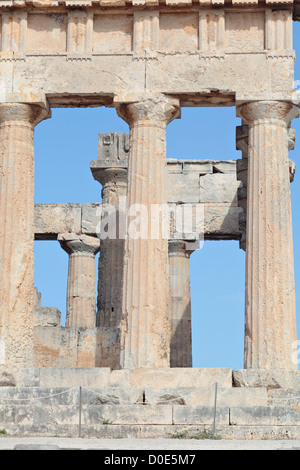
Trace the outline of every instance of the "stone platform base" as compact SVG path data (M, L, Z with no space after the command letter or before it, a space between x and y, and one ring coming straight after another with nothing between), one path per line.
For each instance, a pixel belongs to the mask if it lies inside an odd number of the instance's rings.
M173 388L182 387L190 387L197 388L210 386L217 382L221 385L228 387L232 387L232 370L228 368L180 368L158 369L143 368L131 370L112 370L109 368L33 368L22 370L14 376L15 386L36 387L71 387L75 386L98 387L110 386L125 387L149 387L162 388L169 387Z
M0 428L9 435L38 436L87 437L110 438L212 438L216 384L217 382L217 397L215 438L224 439L300 439L300 374L296 371L244 371L233 371L229 369L145 369L112 371L108 369L26 369L13 376L2 371L0 375Z

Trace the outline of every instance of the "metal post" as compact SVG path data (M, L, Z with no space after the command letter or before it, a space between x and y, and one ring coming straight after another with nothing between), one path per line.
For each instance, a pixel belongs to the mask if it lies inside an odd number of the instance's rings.
M81 420L82 404L82 388L80 385L79 392L79 437L81 437Z
M215 393L214 408L214 412L213 429L213 437L211 438L215 439L215 432L216 416L217 399L217 392L218 384L216 381L215 388Z

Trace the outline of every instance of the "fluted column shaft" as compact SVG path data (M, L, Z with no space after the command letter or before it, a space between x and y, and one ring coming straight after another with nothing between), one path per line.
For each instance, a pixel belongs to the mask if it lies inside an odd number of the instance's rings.
M130 124L130 148L128 170L127 226L128 230L125 243L123 293L123 311L121 337L121 367L125 368L148 367L169 367L169 349L170 331L168 313L168 306L170 298L168 267L168 237L163 237L161 232L154 238L152 231L157 228L151 223L151 211L155 205L167 205L166 128L167 124L179 114L179 105L177 100L160 96L149 98L145 98L133 103L120 105L117 109L119 114ZM139 235L132 233L133 223L140 216L140 225L141 231Z
M101 170L97 179L103 185L102 194L102 202L103 206L104 220L111 219L111 223L115 225L112 231L113 238L109 233L107 237L101 239L101 250L99 259L98 280L98 300L97 325L101 327L120 327L122 312L123 273L124 261L124 236L121 225L125 215L122 211L127 192L127 170L119 168Z
M246 281L245 355L245 368L274 368L291 369L298 367L292 360L293 344L296 339L296 325L293 247L288 146L288 126L294 111L293 107L290 103L280 102L254 102L240 106L239 113L249 124L249 138L247 202Z
M98 238L81 235L67 234L60 234L58 239L62 247L69 255L68 279L67 286L67 300L66 327L93 328L96 324L96 286L95 263L95 256L100 248L100 242Z
M192 367L192 342L191 319L191 303L190 280L190 259L191 251L187 251L185 242L180 240L173 240L169 242L169 265L170 287L171 294L170 315L171 338L170 345L170 363L171 367Z
M0 349L1 353L0 365L13 369L32 366L33 362L34 291L34 127L47 116L47 111L39 106L24 104L0 104L0 111Z

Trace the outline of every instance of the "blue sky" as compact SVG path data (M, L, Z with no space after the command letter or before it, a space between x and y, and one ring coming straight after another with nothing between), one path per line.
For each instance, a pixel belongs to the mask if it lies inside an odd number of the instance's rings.
M193 367L230 367L234 369L243 369L245 253L239 249L239 241L206 241L202 249L195 252L191 258L192 324L193 334ZM118 117L114 109L98 108L94 109L52 109L52 118L38 125L35 134L35 159L36 163L35 190L35 203L97 202L101 200L101 185L93 179L89 168L90 160L97 160L98 133L103 132L128 132L128 125ZM235 147L235 130L240 121L236 116L235 106L230 108L182 108L182 119L173 121L167 128L167 158L207 158L225 160L239 158L241 154ZM65 318L68 256L56 241L41 241L35 243L35 285L42 294L42 306L57 306ZM295 181L291 184L292 196L296 295L298 310L297 323L300 340L300 175L296 170ZM296 52L295 80L300 80L300 23L294 23L294 48ZM293 120L293 126L296 130L296 148L290 155L297 165L300 134L300 119Z

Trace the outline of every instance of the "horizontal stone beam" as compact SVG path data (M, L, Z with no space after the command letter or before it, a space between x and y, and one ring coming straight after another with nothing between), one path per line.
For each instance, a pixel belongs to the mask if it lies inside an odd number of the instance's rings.
M190 218L188 222L196 221L195 214L203 209L204 228L201 225L201 231L207 239L239 239L241 235L239 223L243 216L243 209L238 206L238 191L243 184L237 180L237 160L224 161L206 160L189 160L167 159L168 175L168 201L170 212L177 208L182 209L184 216ZM59 233L68 233L85 234L95 236L100 235L101 203L75 204L35 204L35 240L56 240ZM102 136L109 139L109 153L105 152L107 145L99 146L99 159L91 162L90 168L95 179L103 184L107 178L107 171L117 170L121 168L127 169L128 155L127 134L122 134L118 136L119 143L116 148L116 141L114 133ZM195 239L194 235L186 234L186 239ZM171 224L170 238L174 237L174 231ZM98 142L102 142L101 133ZM118 158L115 157L118 151Z
M93 236L98 236L97 229L100 219L100 215L101 203L88 203L84 204L35 204L35 240L56 240L59 233L69 233L85 234ZM204 209L204 237L211 240L218 239L239 239L241 234L239 226L239 219L243 214L242 209L229 203L208 203L203 205ZM195 237L187 234L186 238L191 240ZM194 212L201 204L192 207Z

